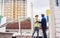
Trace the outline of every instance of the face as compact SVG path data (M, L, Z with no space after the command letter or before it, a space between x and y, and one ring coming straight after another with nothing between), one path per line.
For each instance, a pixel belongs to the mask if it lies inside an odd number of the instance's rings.
M38 15L36 18L38 19Z

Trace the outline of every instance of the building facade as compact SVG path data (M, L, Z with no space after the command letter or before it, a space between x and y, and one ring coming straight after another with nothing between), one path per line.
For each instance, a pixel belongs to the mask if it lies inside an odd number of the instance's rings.
M60 0L50 0L50 8L51 10L50 19L49 23L50 21L50 27L49 25L50 29L50 38L60 38L60 29L59 31L60 27Z
M3 15L1 12L2 16L3 16L7 17L7 21L9 21L22 17L20 16L26 17L27 7L27 0L0 0L2 2L0 3L2 8L3 8L3 10L1 9L3 13Z

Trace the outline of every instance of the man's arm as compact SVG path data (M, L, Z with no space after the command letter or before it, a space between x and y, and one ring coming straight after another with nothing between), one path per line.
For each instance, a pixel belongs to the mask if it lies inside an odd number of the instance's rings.
M40 21L38 21L38 23L43 23Z

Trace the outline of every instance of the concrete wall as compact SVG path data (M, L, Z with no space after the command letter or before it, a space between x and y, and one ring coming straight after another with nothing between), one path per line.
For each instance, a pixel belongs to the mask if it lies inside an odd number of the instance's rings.
M0 33L0 38L12 38L12 33Z
M33 38L30 36L16 36L16 38Z

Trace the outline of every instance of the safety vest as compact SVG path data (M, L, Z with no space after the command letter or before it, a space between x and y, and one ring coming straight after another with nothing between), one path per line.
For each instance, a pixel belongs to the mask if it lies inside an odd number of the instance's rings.
M39 23L35 23L36 21L40 21L35 19L34 20L34 27L40 27Z

